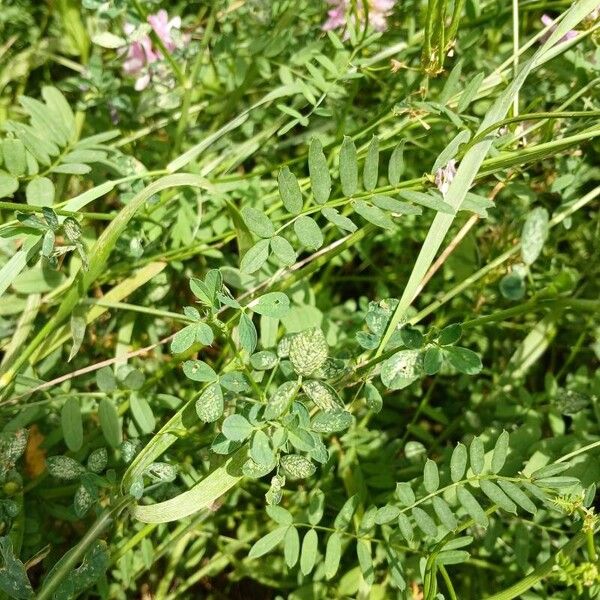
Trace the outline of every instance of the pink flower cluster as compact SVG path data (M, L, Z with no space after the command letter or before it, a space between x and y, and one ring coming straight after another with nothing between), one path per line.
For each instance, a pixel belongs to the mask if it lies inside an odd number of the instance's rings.
M126 59L123 65L123 70L126 74L136 76L135 90L140 91L147 87L151 79L151 73L148 66L164 57L158 48L154 48L149 35L143 34L129 45ZM170 20L166 11L162 9L155 14L148 16L147 20L151 27L163 43L166 49L171 52L190 39L185 36L180 36L177 43L172 36L172 30L179 30L181 26L181 19L178 15ZM136 26L127 22L124 27L124 33L128 36L132 36L136 30Z
M327 31L336 29L345 28L350 25L355 25L357 21L363 25L367 22L374 29L381 32L387 30L387 19L397 0L367 0L368 12L364 10L363 0L328 0L328 3L333 6L328 12L328 18L323 25L323 30Z

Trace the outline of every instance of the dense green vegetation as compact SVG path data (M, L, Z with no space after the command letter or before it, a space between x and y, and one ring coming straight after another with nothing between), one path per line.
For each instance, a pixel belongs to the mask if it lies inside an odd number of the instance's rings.
M291 598L562 600L600 597L596 484L600 479L600 281L599 8L597 0L495 2L487 0L209 0L165 3L158 0L59 0L51 3L5 0L0 11L0 598L73 599Z

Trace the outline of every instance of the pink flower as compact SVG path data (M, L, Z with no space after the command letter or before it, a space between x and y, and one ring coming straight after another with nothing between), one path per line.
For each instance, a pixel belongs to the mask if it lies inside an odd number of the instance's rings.
M123 64L123 70L126 74L137 76L135 86L136 91L141 91L147 87L151 79L151 72L148 66L164 58L161 51L153 46L150 36L146 34L136 35L129 46L126 58ZM162 9L156 13L148 16L147 20L154 31L161 40L167 50L171 52L189 41L189 36L180 36L179 41L175 41L171 34L172 30L179 30L181 26L181 18L177 16L170 20L166 11ZM136 28L132 23L125 23L124 32L128 37L134 36Z
M436 172L434 181L438 189L442 194L443 197L445 197L454 178L457 171L455 159L451 159L444 167L439 168Z
M327 0L332 7L328 12L328 18L323 25L323 30L327 31L342 28L359 23L363 25L367 22L374 29L381 32L387 30L387 19L397 0L367 0L368 7L368 11L364 10L362 0L357 1L354 10L351 0Z
M556 29L556 24L555 26L554 21L548 14L543 14L541 18L542 23L546 27L550 27L549 31L542 37L542 41L546 41L549 37L552 32ZM574 30L570 30L557 42L565 42L578 36L578 32Z

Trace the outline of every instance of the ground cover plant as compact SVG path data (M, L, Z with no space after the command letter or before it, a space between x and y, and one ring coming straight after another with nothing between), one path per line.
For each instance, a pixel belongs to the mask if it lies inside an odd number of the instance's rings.
M167 3L156 0L61 0L51 3L5 0L0 19L0 599L351 598L422 600L599 598L597 486L600 479L599 170L600 7L597 0L496 2L485 0L209 0Z

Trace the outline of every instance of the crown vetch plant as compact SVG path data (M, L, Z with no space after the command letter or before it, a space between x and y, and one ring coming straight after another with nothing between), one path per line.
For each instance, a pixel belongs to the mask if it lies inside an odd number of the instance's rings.
M552 10L528 3L371 0L175 3L85 0L79 4L19 2L0 15L0 97L0 599L254 598L545 599L597 598L600 593L597 503L600 446L598 290L598 2L553 2Z

